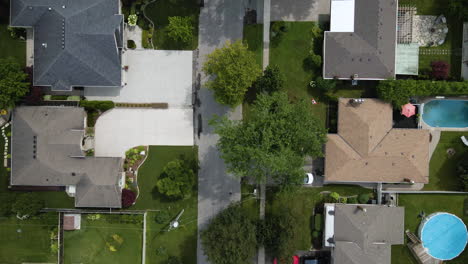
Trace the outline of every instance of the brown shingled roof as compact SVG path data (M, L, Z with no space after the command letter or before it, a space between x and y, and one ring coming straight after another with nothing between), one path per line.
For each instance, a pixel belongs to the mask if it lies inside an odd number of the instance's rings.
M376 99L365 99L365 102L358 106L349 105L350 98L340 98L338 116L338 134L329 134L326 149L325 180L329 182L380 182L397 183L409 179L419 183L428 183L429 167L429 134L428 130L408 129L392 129L392 109L390 105Z

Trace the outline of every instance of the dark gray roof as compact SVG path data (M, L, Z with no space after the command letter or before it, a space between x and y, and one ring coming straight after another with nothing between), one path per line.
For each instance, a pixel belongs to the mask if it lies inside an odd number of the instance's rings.
M404 240L404 208L373 205L359 205L366 209L366 213L356 207L356 205L336 204L334 215L334 238L335 246L333 255L334 263L345 264L391 264L390 246L394 244L403 244Z
M52 86L52 90L71 90L71 86L110 86L115 87L121 85L121 62L122 30L123 16L119 14L119 0L81 0L77 1L65 0L11 0L11 10L10 25L18 27L34 27L34 84L38 86Z
M76 185L75 206L80 207L121 207L121 190L119 186L119 180L122 175L122 158L85 157L80 145L84 135L84 126L85 112L83 108L69 107L58 107L41 106L37 107L15 107L12 118L12 166L11 185L41 186L65 186Z
M358 79L386 79L395 77L396 36L397 16L397 4L396 0L355 0L354 32L325 32L324 43L324 59L323 72L324 78L331 78L350 79L354 74L358 74Z

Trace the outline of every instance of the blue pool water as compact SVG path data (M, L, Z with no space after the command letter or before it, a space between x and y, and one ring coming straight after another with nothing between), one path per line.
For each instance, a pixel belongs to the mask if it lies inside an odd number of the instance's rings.
M468 100L432 100L425 104L424 105L422 117L425 123L433 127L463 128L468 127Z
M420 237L423 243L423 246L428 249L428 253L435 258L442 260L450 260L462 253L467 243L468 235L466 227L462 220L456 216L448 213L437 213L430 216L422 223L422 227L420 229Z

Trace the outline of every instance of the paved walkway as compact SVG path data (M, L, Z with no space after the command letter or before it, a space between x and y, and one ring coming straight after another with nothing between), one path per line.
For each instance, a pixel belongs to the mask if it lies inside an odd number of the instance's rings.
M271 0L264 0L263 13L263 69L265 69L269 64L269 52L270 32L270 17L271 19L270 12Z
M125 28L125 33L126 37L125 41L128 40L132 40L134 41L136 45L136 49L142 49L142 29L138 26L131 27L126 25ZM124 43L125 46L127 46L127 43Z
M197 124L201 129L200 137L196 139L196 143L199 147L199 154L200 164L198 190L198 231L203 230L211 218L235 201L240 201L240 180L226 173L226 167L216 147L216 144L219 138L208 124L208 121L215 115L221 115L228 114L229 118L238 120L242 118L242 108L231 109L220 105L214 100L212 92L202 85L209 79L200 71L207 55L215 49L223 46L228 41L235 41L242 38L243 26L243 1L239 0L205 0L205 4L200 13L199 26L199 53L197 69L200 75L201 85L201 89L197 92L200 103L199 107L195 108L196 121L201 115L201 124ZM198 239L197 252L197 263L201 264L205 264L209 263L204 255L200 239Z

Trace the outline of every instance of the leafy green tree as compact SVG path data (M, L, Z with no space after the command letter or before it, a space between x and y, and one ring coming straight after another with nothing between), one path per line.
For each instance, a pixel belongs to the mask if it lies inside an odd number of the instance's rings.
M36 193L29 192L31 193L24 193L17 196L15 201L12 206L12 212L16 214L17 216L26 218L34 216L38 214L40 210L44 207L45 204L43 199Z
M228 41L224 47L216 50L213 53L209 54L207 60L203 66L203 70L206 74L215 76L213 80L207 82L207 87L214 91L215 98L219 103L233 107L234 107L242 103L245 93L261 73L260 66L256 63L254 55L240 40L233 43Z
M201 240L205 254L210 262L214 264L241 264L248 263L256 253L257 244L256 233L256 224L250 219L248 215L239 204L233 204L215 217L201 233Z
M195 174L192 168L184 160L178 159L168 163L164 168L160 178L156 184L157 188L160 193L165 195L170 198L175 199L187 198L191 196L195 182Z
M449 0L448 5L448 9L449 13L457 18L457 19L465 21L468 19L468 0Z
M274 65L275 66L269 66L264 70L263 75L258 78L254 83L253 87L254 87L257 93L266 93L271 94L271 93L279 91L283 89L284 81L284 77L281 72L278 66Z
M0 109L4 109L8 108L13 107L17 101L28 93L29 89L29 84L27 80L28 75L24 72L19 64L12 58L8 58L6 59L0 59Z
M272 177L283 187L298 185L303 181L304 173L302 168L304 155L308 155L317 157L323 155L322 150L323 145L326 141L326 130L311 112L310 103L304 100L294 103L289 102L287 94L283 92L269 94L260 94L251 109L251 118L243 121L232 121L224 117L218 117L209 122L220 136L217 146L221 152L229 171L240 177L248 176L256 178L261 183L268 177Z
M295 226L298 226L297 219L290 210L289 208L284 207L276 211L267 217L265 223L264 239L264 244L268 252L274 256L280 259L281 263L285 263L289 261L297 249L294 242L296 235L297 230Z
M193 30L192 19L191 17L187 17L173 16L175 17L170 17L168 18L169 22L169 24L167 28L169 37L176 41L180 41L184 43L190 43L193 39Z

